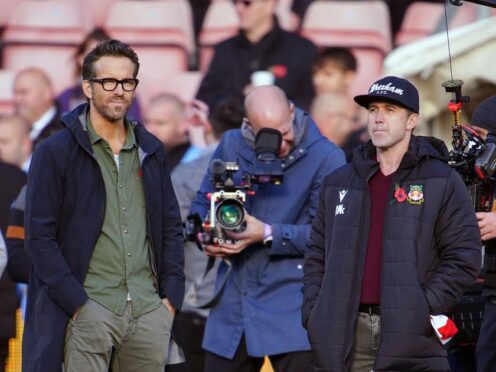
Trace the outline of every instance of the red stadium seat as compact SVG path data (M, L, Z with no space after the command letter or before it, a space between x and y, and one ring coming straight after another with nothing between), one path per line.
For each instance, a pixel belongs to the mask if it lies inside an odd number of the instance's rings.
M406 13L400 29L397 34L395 40L395 44L399 46L421 39L438 32L445 32L445 16L444 5L439 3L415 2L409 6ZM448 5L448 25L450 30L467 24L476 21L478 17L478 5L470 3L464 3L462 7Z
M83 7L85 12L85 25L88 30L89 31L95 27L103 27L105 21L108 15L109 11L112 6L117 0L72 0L75 1L79 1Z
M0 5L1 9L0 14L0 27L4 27L7 23L11 15L15 8L19 3L19 0L0 0Z
M154 85L150 85L147 90L141 90L139 87L137 93L141 103L142 101L145 107L150 103L151 98L161 93L168 93L173 94L180 98L183 102L188 103L195 98L198 88L203 77L202 73L198 71L186 71L169 76L164 82L158 82Z
M315 1L309 7L302 24L302 35L310 39L319 47L346 47L352 50L358 62L357 76L351 90L351 94L360 94L367 90L372 82L382 75L384 58L391 49L391 40L389 14L387 7L382 1Z
M14 71L6 70L1 69L0 72L0 115L9 115L14 113L13 90L13 86L15 75Z
M288 31L294 31L298 29L299 25L299 20L297 15L293 13L291 9L293 0L278 0L278 4L277 6L276 13L280 26L284 29Z
M187 70L188 66L188 54L194 49L191 10L186 0L169 0L165 1L123 1L115 2L110 10L108 17L105 23L105 28L112 37L128 43L134 48L140 59L140 91L146 91L159 84L164 84L170 75Z
M238 31L239 25L239 20L233 4L230 0L218 0L212 2L209 7L205 16L202 28L199 37L199 44L200 48L199 59L199 69L202 71L206 71L213 56L214 46L224 40L235 35Z
M8 69L17 70L32 66L44 69L52 80L57 93L73 83L73 56L78 46L85 36L84 25L84 16L78 3L53 0L43 1L31 1L27 0L19 3L8 22L3 38L5 45L3 60L3 66Z

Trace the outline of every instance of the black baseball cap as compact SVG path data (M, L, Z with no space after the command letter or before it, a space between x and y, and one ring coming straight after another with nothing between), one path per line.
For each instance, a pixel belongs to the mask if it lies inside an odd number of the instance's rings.
M373 83L369 89L368 94L355 96L354 100L360 105L367 108L371 102L389 102L406 108L418 114L419 112L419 96L418 91L414 85L405 79L393 76L387 76Z

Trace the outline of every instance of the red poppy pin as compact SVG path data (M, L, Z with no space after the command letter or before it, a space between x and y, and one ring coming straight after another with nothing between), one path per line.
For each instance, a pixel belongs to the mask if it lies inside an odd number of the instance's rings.
M271 67L270 69L276 78L281 79L287 76L287 68L285 65L279 64Z
M139 168L137 174L140 179L144 176L143 175L142 168Z
M397 202L401 203L405 201L407 199L407 195L403 187L402 187L398 184L396 184L395 187L395 191L394 196Z

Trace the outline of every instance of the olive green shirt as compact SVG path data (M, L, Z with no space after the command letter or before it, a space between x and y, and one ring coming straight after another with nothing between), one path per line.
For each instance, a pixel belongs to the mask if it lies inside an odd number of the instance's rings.
M87 126L92 147L101 171L106 191L105 213L101 233L95 245L84 284L84 288L91 299L120 316L124 313L126 301L131 300L133 316L139 316L160 306L161 300L156 291L149 256L149 243L147 237L147 220L145 199L137 145L132 125L126 122L127 132L125 142L118 156L114 156L109 143L98 135L87 115Z

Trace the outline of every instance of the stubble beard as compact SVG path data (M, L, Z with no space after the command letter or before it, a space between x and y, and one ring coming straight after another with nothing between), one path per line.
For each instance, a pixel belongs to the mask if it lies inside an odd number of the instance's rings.
M112 97L104 101L100 100L93 100L93 104L95 108L103 118L110 122L114 123L119 122L124 119L127 113L130 106L131 102L130 100L122 99L123 106L122 110L118 109L114 109L110 107L111 101L116 99Z

